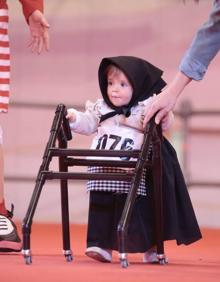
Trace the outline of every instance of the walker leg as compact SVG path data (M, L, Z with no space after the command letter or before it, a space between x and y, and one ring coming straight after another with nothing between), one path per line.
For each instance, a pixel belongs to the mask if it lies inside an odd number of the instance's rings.
M164 225L163 218L163 197L162 192L163 194L162 187L162 171L161 150L161 141L158 135L158 130L157 132L155 128L155 134L153 142L153 152L152 159L153 163L152 166L153 178L154 194L154 198L155 220L155 224L157 248L157 256L159 264L163 265L167 263L168 261L164 253L164 236L163 223Z
M22 253L24 257L25 263L25 264L30 265L32 263L32 259L31 252L30 250L22 250Z
M40 180L37 181L28 209L28 210L25 217L23 221L22 227L23 239L23 243L22 254L24 255L25 263L27 264L31 264L32 262L31 252L30 247L30 237L32 221L36 208L42 189L44 182L44 175L40 173L40 175L38 176Z
M73 260L72 250L71 252L70 243L70 237L69 218L68 197L67 182L67 180L61 180L61 197L62 215L62 225L63 243L63 253L68 263L69 262Z
M129 264L128 261L127 254L125 253L119 253L119 258L121 267L123 268L127 268Z
M127 255L125 252L125 245L127 230L131 216L132 211L135 203L136 198L137 190L140 184L142 175L143 173L144 166L148 155L151 136L152 135L148 134L149 129L150 128L146 127L145 132L145 137L142 145L140 154L138 158L134 173L134 174L131 185L131 189L130 189L126 199L125 205L118 226L118 234L119 256L122 268L127 268L129 264L128 263ZM152 130L152 125L150 130Z
M60 180L61 194L61 205L62 221L62 225L63 245L63 253L65 257L67 262L73 261L73 257L72 252L70 246L70 237L69 218L69 214L68 193L68 183L67 179L62 179ZM59 148L67 148L67 140L64 138L63 129L60 130L58 138L59 144ZM68 172L68 167L65 162L66 158L67 157L59 157L59 168L60 172Z
M39 169L34 190L29 205L26 215L23 221L22 229L23 237L23 247L22 252L24 256L25 262L27 264L31 264L32 262L31 252L30 247L30 237L32 221L36 208L42 189L43 186L45 182L45 176L43 172L44 171L48 171L49 165L51 161L50 148L54 147L62 122L65 110L65 106L63 105L58 105L57 109L56 110L54 119L51 127L49 139L46 146L43 156L42 164L41 165Z

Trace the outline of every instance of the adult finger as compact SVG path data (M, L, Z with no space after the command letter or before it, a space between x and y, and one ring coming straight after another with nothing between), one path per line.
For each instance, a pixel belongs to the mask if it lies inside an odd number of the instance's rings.
M45 28L50 28L50 26L45 17L41 17L40 22L41 25Z
M44 32L43 33L43 43L45 47L46 51L49 51L50 47L50 41L48 29L49 28L45 28Z
M38 48L37 51L39 55L42 51L43 47L43 39L44 38L40 37L38 43Z
M144 128L146 125L157 111L158 111L158 107L157 107L156 103L153 103L150 107L146 114L143 122L143 123Z
M164 117L166 117L168 112L167 111L166 109L160 109L162 110L158 111L155 117L155 122L156 124L160 124L160 123Z
M39 41L40 40L38 36L37 36L33 38L31 46L31 52L33 52L33 53L38 49Z

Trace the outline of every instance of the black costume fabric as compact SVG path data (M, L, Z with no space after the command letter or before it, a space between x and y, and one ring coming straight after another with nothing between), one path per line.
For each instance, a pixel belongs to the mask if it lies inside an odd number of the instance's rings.
M189 195L175 150L167 139L163 138L162 148L163 190L164 235L164 240L176 240L177 244L189 244L198 240L202 237L195 215ZM127 110L129 115L129 109L140 101L146 99L155 93L159 93L166 83L161 79L162 71L144 60L138 58L126 56L107 58L103 59L100 65L99 72L99 81L102 94L104 100L113 110L113 114L122 114L118 108L111 104L107 96L107 87L106 68L111 64L115 65L124 72L132 85L134 90L133 96L129 104L123 112ZM117 237L117 227L124 205L127 195L107 192L90 192L90 202L87 241L88 247L95 246L107 249L118 250ZM147 196L137 196L128 229L126 245L126 252L145 252L155 244L153 197L152 189L147 188ZM152 183L152 173L148 171L146 179L147 184Z

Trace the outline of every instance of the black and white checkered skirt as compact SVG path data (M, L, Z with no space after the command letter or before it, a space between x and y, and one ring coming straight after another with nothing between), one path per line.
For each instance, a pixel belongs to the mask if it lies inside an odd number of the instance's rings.
M124 193L128 193L131 187L131 182L129 181L122 181L114 180L116 181L110 180L89 180L87 184L87 191L100 191L107 192ZM127 173L127 170L118 168L108 167L88 167L88 172L91 173ZM142 176L140 184L137 193L139 195L145 196L147 195L146 190L146 170L144 170Z

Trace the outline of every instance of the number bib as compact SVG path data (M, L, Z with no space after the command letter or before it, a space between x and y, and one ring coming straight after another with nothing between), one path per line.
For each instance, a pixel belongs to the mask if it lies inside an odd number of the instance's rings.
M133 128L127 127L129 126L120 125L115 122L115 119L110 119L103 122L101 127L98 127L98 133L94 139L93 140L91 148L93 149L108 150L129 150L140 149L143 141L143 133ZM110 158L110 159L114 159L115 158Z

